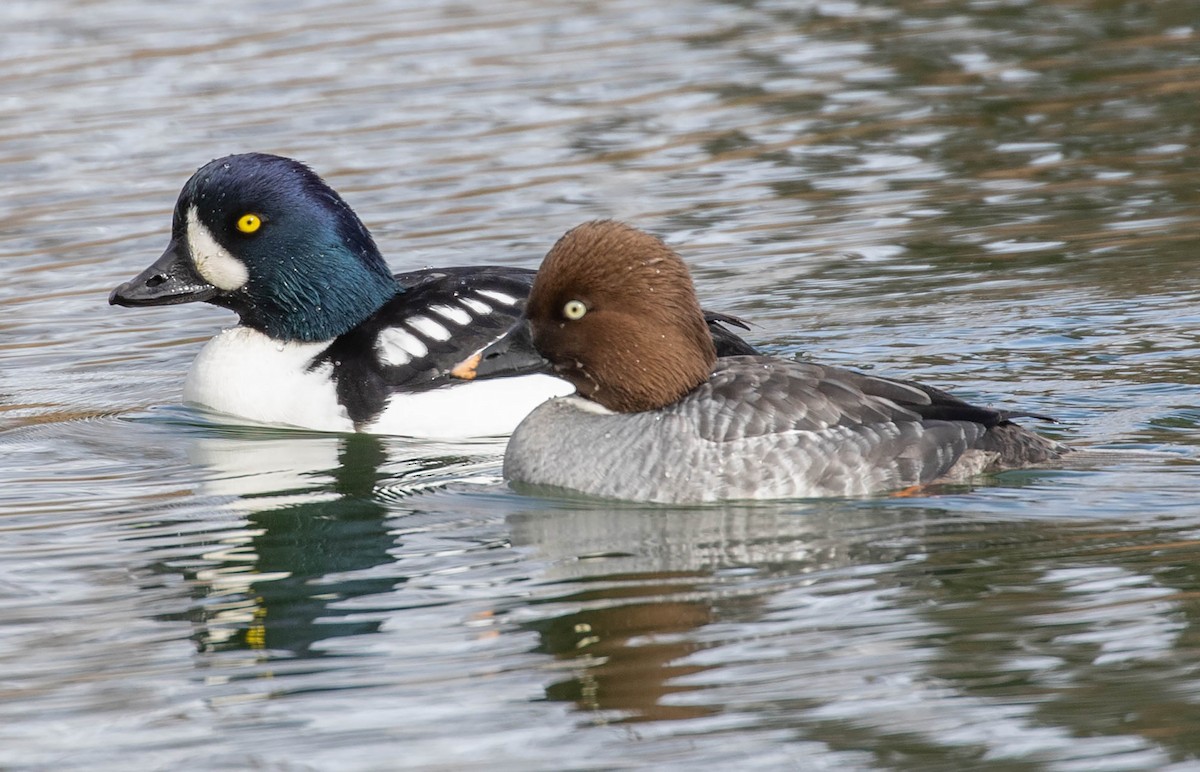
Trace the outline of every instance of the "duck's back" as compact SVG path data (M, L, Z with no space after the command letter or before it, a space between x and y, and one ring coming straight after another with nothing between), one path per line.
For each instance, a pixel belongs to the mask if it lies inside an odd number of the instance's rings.
M935 389L841 369L760 357L738 357L721 360L710 378L680 401L659 411L616 415L577 397L553 400L536 409L514 432L505 460L505 476L516 483L571 490L608 498L675 503L738 499L760 499L865 495L957 476L1042 462L1059 454L1062 448L1009 422L1010 414L973 406Z

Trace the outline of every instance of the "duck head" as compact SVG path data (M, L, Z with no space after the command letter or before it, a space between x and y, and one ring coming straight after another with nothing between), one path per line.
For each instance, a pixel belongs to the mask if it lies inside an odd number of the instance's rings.
M654 236L613 220L581 224L564 235L547 254L533 284L523 319L501 339L456 367L452 374L468 378L505 366L499 359L526 335L549 364L549 369L573 384L579 394L615 412L642 412L672 404L708 378L716 361L715 347L683 258Z
M243 324L279 340L316 341L332 339L361 323L396 294L398 287L366 227L343 199L306 166L289 158L255 153L220 157L200 168L184 185L174 209L171 240L162 256L138 276L114 289L109 298L111 304L135 307L204 301L235 311Z

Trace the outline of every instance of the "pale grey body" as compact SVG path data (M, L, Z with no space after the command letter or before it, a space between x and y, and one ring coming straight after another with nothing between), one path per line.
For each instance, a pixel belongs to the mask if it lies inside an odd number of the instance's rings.
M1041 463L1061 455L1067 449L1007 421L1003 413L973 407L935 390L840 369L760 357L722 359L709 379L679 401L659 410L629 414L615 413L580 397L553 398L533 411L515 430L505 455L504 476L515 483L564 489L606 498L666 503L687 503L724 500L859 496L990 471ZM956 408L990 414L992 420L950 420L921 416L943 406L949 416Z

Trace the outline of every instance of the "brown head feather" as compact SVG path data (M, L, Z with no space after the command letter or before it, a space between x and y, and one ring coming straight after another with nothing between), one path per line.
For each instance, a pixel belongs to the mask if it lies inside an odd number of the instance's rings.
M535 279L526 310L536 347L554 365L557 372L573 383L580 394L616 412L639 412L659 408L676 401L707 379L716 361L715 349L686 266L680 256L656 237L616 221L596 221L580 225L563 236L548 253ZM571 301L581 302L586 310L578 319L569 318L566 308Z

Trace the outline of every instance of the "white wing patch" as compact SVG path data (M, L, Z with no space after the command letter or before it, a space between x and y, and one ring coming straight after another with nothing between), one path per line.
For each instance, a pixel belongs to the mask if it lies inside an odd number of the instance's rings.
M476 294L493 300L503 305L512 306L517 304L518 298L502 292L494 290L477 290Z
M390 327L381 332L377 341L376 350L382 362L392 366L401 366L407 364L414 358L424 357L428 352L426 345L415 336L404 330L394 327Z
M404 321L408 326L432 340L441 341L445 341L450 339L451 335L450 331L443 325L425 316L415 316Z
M205 280L221 290L230 291L236 290L245 284L249 278L246 265L218 243L210 231L199 218L197 208L193 206L188 209L185 235L188 249L197 272Z
M466 307L477 314L482 315L488 314L492 311L492 307L481 301L473 298L463 297L459 301Z
M467 325L472 321L470 315L462 309L446 305L432 305L428 310L437 315L449 321L455 322L460 325Z

